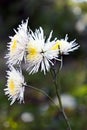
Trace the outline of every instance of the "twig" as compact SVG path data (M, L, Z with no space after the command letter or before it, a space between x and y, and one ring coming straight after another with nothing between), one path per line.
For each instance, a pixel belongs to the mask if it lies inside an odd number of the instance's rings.
M44 91L38 88L34 87L30 85L25 85L25 87L28 87L41 93L48 97L50 101L54 104L55 104L55 105L59 110L59 108L50 96Z
M64 111L64 110L61 99L60 94L58 87L59 87L57 83L57 74L59 74L60 70L60 67L58 73L55 72L55 71L54 67L51 72L51 74L53 78L54 85L56 90L56 94L59 102L60 109L66 122L68 129L69 130L71 130L71 127L68 119Z

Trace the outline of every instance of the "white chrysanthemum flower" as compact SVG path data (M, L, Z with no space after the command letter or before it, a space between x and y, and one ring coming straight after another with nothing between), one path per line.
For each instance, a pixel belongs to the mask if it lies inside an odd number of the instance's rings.
M47 40L45 40L45 38L44 33L42 28L41 27L35 31L35 32L34 34L31 30L29 36L29 41L27 45L26 51L27 51L26 59L27 63L27 67L26 65L28 72L29 70L30 75L31 73L35 73L38 72L39 68L42 72L43 70L45 75L46 71L49 71L50 67L50 65L53 65L52 59L57 59L58 56L55 50L51 50L50 47L51 49L54 44L55 44L56 40L55 38L53 41L50 41L52 36L52 31L50 34Z
M6 83L7 88L4 89L5 93L5 95L8 95L9 99L10 101L11 99L11 106L15 101L16 99L20 101L21 104L22 100L24 103L24 91L25 87L23 87L27 84L24 82L24 78L22 74L22 73L17 70L15 70L12 66L10 71L7 71L7 85Z
M57 40L53 47L50 49L55 50L59 52L58 54L65 54L66 55L70 53L68 52L71 52L79 48L79 45L74 41L76 40L74 40L70 42L66 41L68 40L68 36L66 34L65 39Z
M21 62L25 56L25 51L26 45L28 41L28 29L27 28L28 24L28 20L27 18L26 22L23 22L22 20L22 24L18 26L20 27L17 28L17 32L15 29L14 32L15 30L15 35L13 37L9 37L11 38L11 42L8 43L8 48L9 52L6 56L7 59L8 57L8 59L7 63L13 65L14 65Z

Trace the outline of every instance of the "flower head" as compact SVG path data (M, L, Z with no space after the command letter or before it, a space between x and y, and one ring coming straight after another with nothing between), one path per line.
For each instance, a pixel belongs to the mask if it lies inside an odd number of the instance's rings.
M47 40L45 40L45 38L44 33L42 28L41 27L34 32L36 33L34 33L31 31L30 30L29 41L26 48L27 53L26 57L27 65L27 69L29 72L30 73L34 73L38 72L39 68L42 72L43 70L45 75L46 71L49 71L50 67L50 64L53 65L52 59L56 59L57 57L57 53L54 52L57 52L50 49L54 44L56 41L56 39L55 39L52 41L50 41L50 40L52 36L52 31L50 34Z
M68 40L68 36L66 34L65 39L57 40L53 47L50 49L58 51L58 54L65 54L65 55L70 53L68 52L71 52L79 48L79 45L74 41L76 40L74 40L70 42L66 41Z
M11 99L11 106L15 101L16 99L20 101L20 104L23 100L24 102L24 87L25 83L24 82L24 78L22 74L22 73L17 70L15 70L12 66L10 71L7 71L7 85L6 83L7 88L4 89L5 93L5 95L8 95L9 99L10 101Z
M26 45L28 41L28 29L27 28L28 24L28 20L27 18L26 22L23 22L22 20L22 24L18 26L20 27L17 28L17 32L15 29L14 32L15 30L15 35L12 37L10 37L11 40L8 44L8 48L9 52L6 56L7 59L8 57L8 59L7 63L13 65L14 65L22 61L25 56L25 51Z

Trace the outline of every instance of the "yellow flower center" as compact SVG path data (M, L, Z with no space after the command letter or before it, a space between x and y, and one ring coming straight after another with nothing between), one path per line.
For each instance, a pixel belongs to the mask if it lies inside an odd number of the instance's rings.
M29 45L27 49L27 60L33 60L35 57L36 59L36 57L38 54L38 49L30 45Z
M17 47L17 39L14 39L12 42L10 49L10 50L12 54L16 51Z
M8 81L8 85L9 91L11 95L15 95L16 91L15 92L16 88L14 81L11 79Z
M52 46L51 50L56 50L60 49L61 44L62 42L61 41L57 41L53 47Z

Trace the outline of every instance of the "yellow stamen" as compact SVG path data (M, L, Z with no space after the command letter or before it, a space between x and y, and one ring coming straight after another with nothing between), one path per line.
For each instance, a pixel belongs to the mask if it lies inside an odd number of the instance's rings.
M55 45L50 49L52 50L56 50L60 49L61 43L61 41L57 41Z
M27 54L28 52L27 56L27 60L32 60L38 55L38 51L37 48L34 47L29 45L29 47L27 49Z
M15 92L16 89L14 81L11 79L8 81L8 87L11 95L15 95L15 94L16 90Z
M16 51L17 47L17 39L14 39L12 42L10 49L11 53L14 53Z

